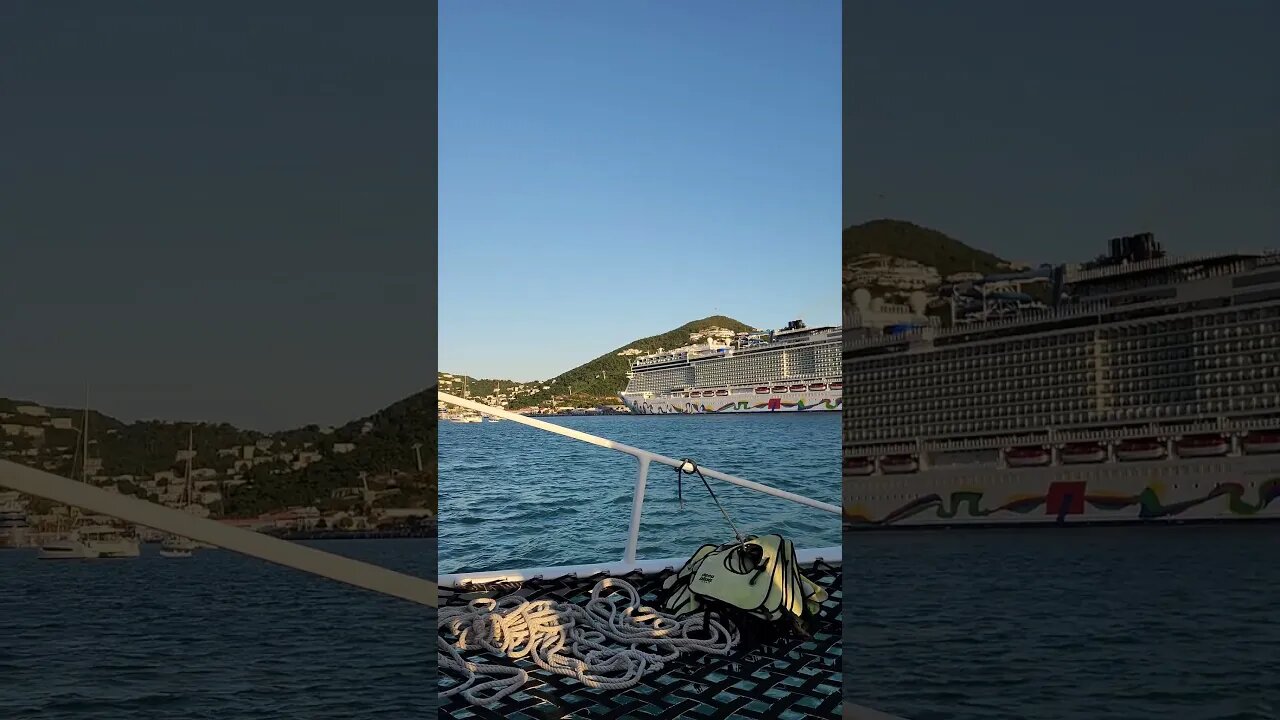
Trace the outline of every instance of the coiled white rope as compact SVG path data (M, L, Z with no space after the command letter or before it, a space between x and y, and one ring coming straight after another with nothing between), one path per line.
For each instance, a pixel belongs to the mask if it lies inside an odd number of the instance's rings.
M472 663L462 657L461 650L479 649L515 660L527 658L544 670L574 678L591 688L618 690L637 685L647 673L659 671L686 651L727 656L741 641L737 630L712 620L708 629L701 614L682 619L642 605L640 595L631 584L616 578L604 578L593 587L589 600L583 606L551 600L530 601L518 595L474 599L465 607L442 607L438 614L438 658L440 670L454 670L466 679L438 694L444 698L459 693L471 704L490 705L521 688L529 680L526 670L501 665ZM706 630L708 637L690 637L691 633ZM605 593L613 588L621 593Z

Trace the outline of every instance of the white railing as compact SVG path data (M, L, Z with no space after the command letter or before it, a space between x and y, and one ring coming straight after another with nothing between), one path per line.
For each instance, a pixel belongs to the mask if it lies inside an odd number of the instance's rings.
M466 584L573 575L583 576L600 572L621 574L633 571L654 572L682 563L688 558L637 561L636 554L645 491L650 465L655 462L677 468L683 465L682 461L570 428L441 392L438 396L439 401L507 420L635 457L639 465L634 492L631 518L621 563L605 563L588 565L534 568L497 572L441 574L437 580L445 587L458 587ZM816 500L700 466L703 476L841 516L840 506ZM797 550L797 560L802 563L823 559L829 562L839 562L841 547Z
M0 485L20 492L187 538L372 591L432 607L437 607L437 586L435 582L283 540L128 496L112 492L9 461L0 460Z

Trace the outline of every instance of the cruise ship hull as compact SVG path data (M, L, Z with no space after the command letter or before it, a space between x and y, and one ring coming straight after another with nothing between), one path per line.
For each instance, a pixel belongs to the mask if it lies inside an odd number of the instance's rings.
M1270 454L1073 466L1030 467L1013 469L958 467L929 469L910 474L861 476L845 475L844 483L845 526L853 530L923 527L1119 523L1162 523L1280 519L1280 454Z
M710 414L839 411L842 407L842 391L812 391L775 394L757 394L753 390L720 396L696 398L668 395L651 395L647 393L624 393L619 397L634 414Z

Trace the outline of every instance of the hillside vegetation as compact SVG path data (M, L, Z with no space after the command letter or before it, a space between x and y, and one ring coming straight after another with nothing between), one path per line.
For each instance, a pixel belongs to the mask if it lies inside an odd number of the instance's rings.
M395 507L436 508L436 387L427 388L372 414L326 432L316 425L274 433L242 430L225 423L183 423L152 421L127 423L91 410L90 415L90 457L102 459L101 478L128 475L141 479L169 469L180 475L184 466L176 459L179 451L186 449L190 431L196 451L196 467L217 469L219 478L238 477L247 482L225 493L224 500L210 509L217 514L236 516L254 515L295 505L332 505L330 494L336 489L357 484L362 473L374 479L398 477L400 491L391 502ZM70 417L75 429L61 429L43 426L43 436L37 440L23 436L4 437L0 455L12 457L29 449L39 449L44 457L56 458L52 471L67 476L80 466L79 435L83 410L48 407L50 417ZM236 458L217 452L272 439L269 453L319 451L322 458L296 470L284 459L235 471ZM42 426L42 418L15 415L4 423ZM18 405L40 405L0 398L0 412L12 413ZM147 497L133 481L120 482L121 491ZM334 443L349 442L356 446L348 453L335 453ZM420 442L424 470L418 471L413 445ZM30 458L13 458L35 464Z
M546 381L535 383L518 383L506 380L468 379L468 387L472 396L486 395L500 382L504 390L520 385L537 387L534 393L520 395L511 405L513 409L556 405L565 406L592 406L619 403L618 395L627 385L626 375L636 355L620 355L624 351L633 349L647 355L660 349L670 349L688 344L690 334L712 328L723 328L737 332L748 332L756 329L730 317L716 315L690 322L667 332L635 340L612 350Z
M953 273L971 271L986 274L993 274L1008 271L1004 260L991 253L976 249L939 231L901 220L881 219L845 228L842 240L843 264L847 264L861 255L875 253L911 260L935 267L943 277Z

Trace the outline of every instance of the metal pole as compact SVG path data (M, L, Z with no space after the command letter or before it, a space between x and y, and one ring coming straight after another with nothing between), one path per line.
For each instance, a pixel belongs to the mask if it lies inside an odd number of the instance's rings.
M628 536L624 553L623 562L629 565L635 563L638 541L638 537L642 514L642 508L650 461L648 457L639 457L639 468L633 496L633 505Z

